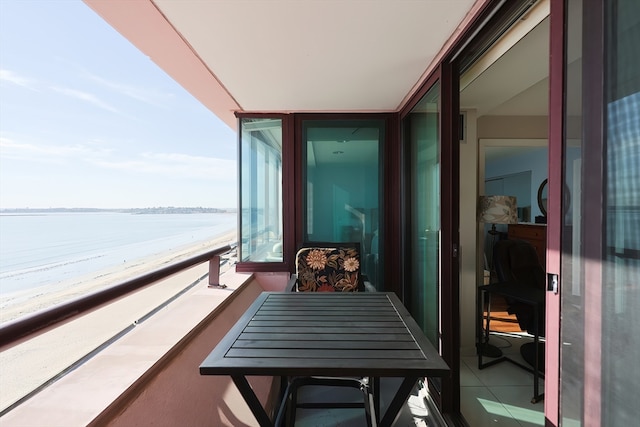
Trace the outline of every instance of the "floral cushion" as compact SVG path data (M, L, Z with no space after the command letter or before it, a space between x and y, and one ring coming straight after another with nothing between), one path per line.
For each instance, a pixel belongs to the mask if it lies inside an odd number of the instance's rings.
M327 248L323 247L311 247L300 249L296 257L296 265L297 277L296 286L298 291L309 292L349 292L360 291L363 286L360 274L360 267L359 252L357 248L348 246Z

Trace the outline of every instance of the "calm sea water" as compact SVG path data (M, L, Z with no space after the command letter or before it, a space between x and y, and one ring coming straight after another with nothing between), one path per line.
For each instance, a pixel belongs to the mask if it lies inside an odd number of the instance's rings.
M236 229L237 221L235 213L189 214L145 214L139 215L124 213L47 213L43 214L0 215L0 293L8 293L54 283L121 264L126 261L151 256L214 238Z

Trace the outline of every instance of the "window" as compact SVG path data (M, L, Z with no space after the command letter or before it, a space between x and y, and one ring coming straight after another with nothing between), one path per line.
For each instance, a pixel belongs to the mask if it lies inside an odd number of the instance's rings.
M240 123L241 134L240 149L240 222L241 238L239 259L243 262L283 262L282 173L282 120L275 118L241 118Z

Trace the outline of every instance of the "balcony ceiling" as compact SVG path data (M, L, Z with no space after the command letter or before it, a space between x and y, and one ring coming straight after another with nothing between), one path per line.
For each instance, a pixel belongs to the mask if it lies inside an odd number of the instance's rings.
M233 112L301 112L397 111L422 82L442 50L470 18L487 0L268 0L209 1L195 0L136 0L122 1L84 0L88 5L233 129L237 126Z

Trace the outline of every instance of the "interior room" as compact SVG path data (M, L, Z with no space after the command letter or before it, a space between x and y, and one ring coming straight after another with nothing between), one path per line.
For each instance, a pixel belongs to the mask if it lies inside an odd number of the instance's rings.
M494 425L497 421L506 425L544 425L544 402L531 403L533 392L533 375L515 364L502 362L479 370L476 344L485 335L484 324L478 329L479 294L477 287L497 281L492 263L492 249L496 241L503 239L522 239L530 241L539 254L539 260L544 268L546 225L545 210L548 154L547 143L548 121L548 67L549 23L547 10L539 4L502 34L460 76L460 102L464 125L460 147L460 229L462 256L461 261L461 411L466 420L473 420L473 426ZM488 342L498 352L527 366L519 351L522 344L532 341L531 335L521 329L514 315L508 313L503 297L495 294L491 300L491 321ZM478 221L478 197L491 195L515 196L517 223L505 224ZM481 314L484 320L486 304Z

